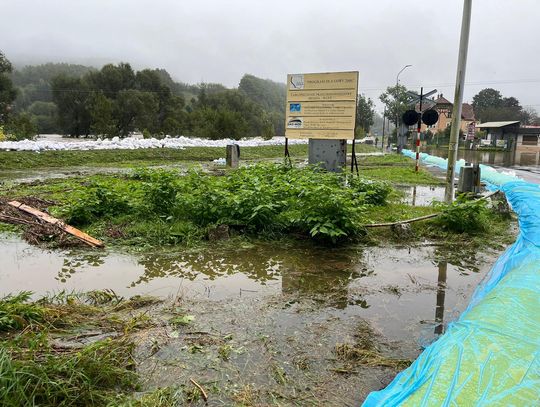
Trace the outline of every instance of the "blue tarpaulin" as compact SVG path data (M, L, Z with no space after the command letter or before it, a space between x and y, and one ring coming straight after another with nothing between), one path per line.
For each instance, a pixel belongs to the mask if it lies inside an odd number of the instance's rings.
M486 165L481 165L482 180L488 183L491 189L501 189L519 220L520 232L516 241L497 261L481 284L477 287L467 308L456 321L449 325L445 334L424 350L410 367L396 376L394 380L383 390L371 393L364 402L363 406L540 406L540 185L526 182L510 174L501 173ZM421 157L422 163L446 169L447 160L422 153ZM457 173L465 162L461 159L456 166ZM415 153L405 149L404 154L413 158Z

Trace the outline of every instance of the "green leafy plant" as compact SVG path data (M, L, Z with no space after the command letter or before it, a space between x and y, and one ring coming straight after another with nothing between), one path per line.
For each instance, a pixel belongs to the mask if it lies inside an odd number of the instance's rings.
M164 244L184 242L201 238L206 230L217 225L225 225L248 234L272 236L286 234L306 235L316 240L334 242L349 240L363 234L364 215L368 207L385 205L392 189L387 183L370 181L352 177L347 174L328 173L317 167L294 168L289 166L272 164L259 164L228 172L223 177L193 170L184 175L174 170L156 169L137 170L127 178L129 188L113 181L103 182L93 185L83 192L75 195L66 211L68 221L78 224L92 224L104 219L121 219L125 223L124 236L130 239L150 240Z
M435 222L440 226L446 230L459 233L478 234L487 230L489 226L490 214L485 199L473 200L468 199L460 195L452 204L448 204L439 202L434 204L442 210Z
M72 203L64 214L68 223L79 225L88 224L97 219L104 217L121 215L130 212L130 207L127 197L122 195L114 188L110 185L103 183L96 183L84 189L80 195L76 195Z

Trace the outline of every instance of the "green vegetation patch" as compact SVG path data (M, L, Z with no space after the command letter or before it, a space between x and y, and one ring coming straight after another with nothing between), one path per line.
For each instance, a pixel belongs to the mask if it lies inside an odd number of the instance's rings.
M353 239L363 233L364 214L369 206L384 205L392 189L388 183L370 181L344 174L328 173L312 167L300 168L271 164L259 164L229 172L223 176L214 176L198 171L190 171L184 176L173 170L138 170L128 177L127 182L120 182L116 179L91 183L81 190L73 192L66 203L58 211L68 223L78 226L89 226L96 231L108 223L112 223L121 230L116 234L138 243L160 240L159 243L179 243L190 238L201 239L208 229L220 225L227 225L230 230L246 234L272 236L291 234L299 234L319 240L334 242ZM171 241L162 241L164 235Z
M225 148L217 147L188 147L183 149L163 148L124 150L97 150L75 151L68 150L60 151L43 151L39 153L26 151L0 151L0 160L3 170L14 169L49 168L91 166L102 166L106 167L123 166L161 165L190 161L210 161L225 156ZM250 160L255 159L278 158L284 156L284 146L261 146L259 147L243 147L241 151L242 159ZM307 157L307 145L293 145L288 147L292 156Z
M194 162L209 162L215 159L225 157L226 152L224 147L187 147L182 149L166 148L158 148L123 150L83 150L43 151L38 153L29 151L0 151L1 170L14 170L40 168L79 167L83 166L90 167L128 167L162 165L169 165L177 163ZM273 145L271 146L241 147L241 160L275 159L284 157L284 145ZM306 159L308 152L307 144L288 146L291 158ZM358 145L355 150L360 153L369 153L377 150L374 147L367 145ZM383 160L390 162L397 158L386 158ZM377 158L369 157L371 163ZM396 155L388 155L387 157L399 157ZM380 160L383 157L376 157Z

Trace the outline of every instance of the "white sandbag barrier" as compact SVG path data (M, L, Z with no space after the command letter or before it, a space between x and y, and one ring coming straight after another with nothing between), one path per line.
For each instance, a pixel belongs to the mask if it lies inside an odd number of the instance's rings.
M6 141L0 142L0 150L27 151L33 151L38 152L42 151L77 150L140 149L153 148L174 148L181 149L187 147L224 147L228 144L237 144L242 147L281 145L285 144L285 137L275 137L269 140L265 140L259 137L239 140L226 139L214 140L200 138L178 137L168 137L161 139L150 138L146 139L135 137L130 137L122 138L116 137L109 139L74 139L62 138L56 135L37 136L36 140ZM296 144L307 144L307 140L289 140L289 145Z

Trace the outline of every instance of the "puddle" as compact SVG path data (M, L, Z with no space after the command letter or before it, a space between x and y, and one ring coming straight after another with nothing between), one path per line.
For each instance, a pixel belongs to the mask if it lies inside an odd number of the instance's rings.
M208 405L235 405L241 395L254 402L249 405L271 405L278 393L281 405L359 405L369 392L379 389L390 382L399 369L339 358L336 350L340 346L350 346L365 337L381 358L414 360L422 349L443 333L447 323L454 320L466 307L473 291L500 253L475 252L463 247L444 248L427 244L417 247L366 247L320 248L280 242L230 245L194 250L180 249L149 254L130 254L100 251L49 251L30 246L15 236L0 235L0 296L22 290L33 290L37 296L62 289L80 291L110 288L123 297L145 294L170 298L164 308L154 311L156 319L167 321L173 315L192 315L194 320L188 326L173 328L163 323L137 333L137 370L143 381L144 391L166 386L189 385L191 377L214 391ZM192 405L205 405L201 401Z
M399 191L403 192L405 196L402 200L402 202L413 206L430 206L433 201L443 201L445 188L440 186L396 186L395 188Z
M0 273L0 295L29 289L39 295L61 290L84 291L98 289L112 289L121 296L129 297L140 293L163 297L171 296L216 301L284 294L293 301L307 299L314 302L318 308L328 308L337 314L354 314L369 318L389 337L398 338L412 335L420 338L422 331L433 331L445 321L453 319L465 308L472 292L498 255L466 252L446 252L437 247L403 248L319 248L262 243L229 249L223 247L201 250L183 250L149 254L129 254L88 251L49 251L31 246L14 236L4 237L0 243L2 258Z

